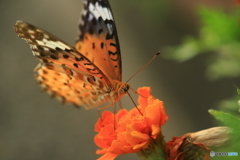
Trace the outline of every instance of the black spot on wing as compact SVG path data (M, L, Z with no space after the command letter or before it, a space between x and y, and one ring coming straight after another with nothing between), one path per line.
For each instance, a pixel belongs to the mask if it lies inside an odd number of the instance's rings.
M106 40L113 39L114 35L115 34L111 34L107 33L105 37Z
M50 59L51 58L55 60L59 59L58 58L58 57L54 55L50 55Z
M38 50L42 51L46 50L41 46L37 46Z
M69 56L64 54L63 56L65 59L69 58Z
M102 27L101 29L98 30L98 34L100 35L103 31Z
M60 51L61 51L63 50L58 47L56 47L55 50Z
M44 52L40 51L39 54L40 57L46 57L47 56ZM35 50L32 51L37 52Z
M75 57L75 60L78 61L83 61L85 59L83 57L79 58Z
M57 53L59 51L49 48L49 51L52 53Z
M116 55L117 53L118 52L114 52L108 51L109 55Z
M110 46L112 46L116 47L116 44L114 43L110 43Z
M73 67L74 65L77 69L78 68L78 64L77 63L73 63Z
M104 45L104 43L102 41L100 45L101 49L103 49Z

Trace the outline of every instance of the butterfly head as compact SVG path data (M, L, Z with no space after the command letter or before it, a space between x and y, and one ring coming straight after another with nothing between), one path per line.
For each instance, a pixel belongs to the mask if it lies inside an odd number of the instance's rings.
M123 94L127 94L128 91L130 87L128 83L122 83L119 89L121 89L119 91L121 95Z

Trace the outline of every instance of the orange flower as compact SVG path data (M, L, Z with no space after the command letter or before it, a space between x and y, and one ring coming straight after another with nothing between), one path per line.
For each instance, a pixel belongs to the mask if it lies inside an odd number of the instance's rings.
M95 125L95 131L99 132L94 139L96 144L101 148L96 151L97 154L105 154L97 160L112 160L119 155L129 153L134 153L139 151L148 147L152 140L157 139L158 135L161 135L161 126L167 121L168 117L165 112L163 102L159 100L154 98L150 93L150 87L143 87L138 90L138 93L141 95L138 100L139 104L138 108L141 113L135 108L129 111L125 109L121 109L115 116L115 125L114 122L114 115L109 111L103 112L101 117Z

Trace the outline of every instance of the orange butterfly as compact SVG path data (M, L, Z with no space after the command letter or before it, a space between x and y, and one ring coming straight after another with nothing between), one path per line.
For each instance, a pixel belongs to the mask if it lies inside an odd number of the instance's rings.
M120 49L114 20L108 0L84 0L84 9L82 13L82 19L79 26L81 33L77 42L75 48L67 44L49 33L23 21L17 21L14 27L17 35L27 41L33 51L33 55L37 57L40 62L35 69L37 73L36 78L39 83L44 90L51 95L59 99L63 102L69 102L78 106L82 106L88 109L94 108L107 102L114 104L121 99L121 97L127 93L129 89L129 84L122 82L122 73Z

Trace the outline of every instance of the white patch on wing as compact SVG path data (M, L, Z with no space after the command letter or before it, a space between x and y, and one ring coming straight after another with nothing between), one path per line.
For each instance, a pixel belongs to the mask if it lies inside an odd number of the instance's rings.
M107 27L110 34L114 33L113 32L113 29L111 24L106 24Z
M36 41L39 45L46 46L50 48L55 49L57 47L63 50L67 49L65 48L70 49L69 46L68 46L63 43L59 41L52 41L45 39L41 40L43 41L36 40Z
M63 43L59 41L53 41L55 42L49 41L51 42L57 46L58 48L60 46L61 49L65 50L67 48L68 49L72 49L70 47ZM62 47L63 48L61 48L61 47Z
M102 8L104 13L104 15L106 15L107 16L109 20L113 20L113 19L112 15L109 9L105 7L106 8ZM100 5L96 6L99 7L99 11L101 6ZM98 8L97 9L98 11Z
M32 51L33 55L40 56L40 53L37 51Z
M31 34L35 33L35 31L29 29L28 32Z
M96 3L95 9L96 7L96 9L99 13L105 22L106 19L108 19L107 15L104 11L104 8L100 5L98 4L100 3Z
M49 51L49 48L45 47L44 48L45 51Z
M96 6L94 6L91 2L89 5L89 9L91 12L96 18L97 20L99 17L103 17L101 18L105 21L106 20L113 20L113 17L111 13L108 8L104 7L102 7L97 1Z
M39 40L37 40L35 41L39 44L38 45L50 47L51 48L55 48L55 46L54 45L50 43L50 42L49 40L47 44L46 45L43 41Z
M33 40L35 37L35 36L31 34L30 36Z

